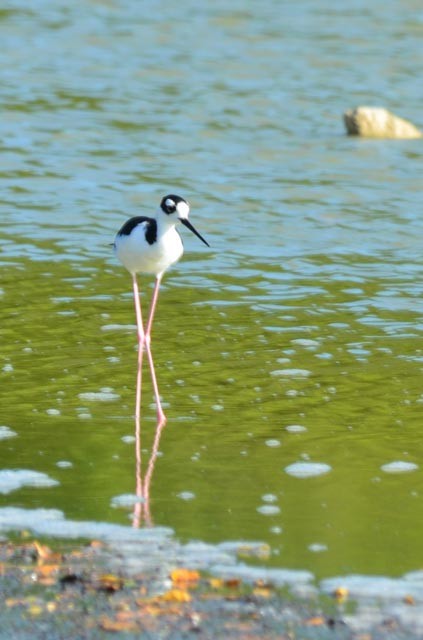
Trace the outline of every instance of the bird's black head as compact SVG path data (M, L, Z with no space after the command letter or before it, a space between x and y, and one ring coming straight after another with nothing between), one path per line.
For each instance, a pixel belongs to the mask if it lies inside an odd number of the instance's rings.
M160 205L160 210L167 215L169 215L176 213L176 221L174 218L171 222L169 219L167 224L175 224L180 222L189 229L205 244L209 246L207 242L197 231L188 219L190 208L188 202L179 196L171 194L163 198Z
M168 215L174 213L178 210L178 205L183 202L189 210L189 206L186 200L179 196L174 194L170 194L162 198L160 205L160 207L163 212Z

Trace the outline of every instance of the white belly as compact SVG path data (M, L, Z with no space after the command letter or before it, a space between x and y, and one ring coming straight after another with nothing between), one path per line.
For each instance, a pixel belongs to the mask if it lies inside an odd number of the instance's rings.
M144 273L158 275L162 273L181 258L183 251L183 246L181 238L179 234L174 227L170 228L163 234L158 236L157 241L150 245L145 238L145 224L140 224L134 229L130 235L126 235L118 236L115 241L115 251L118 258L125 267L131 274L138 273Z

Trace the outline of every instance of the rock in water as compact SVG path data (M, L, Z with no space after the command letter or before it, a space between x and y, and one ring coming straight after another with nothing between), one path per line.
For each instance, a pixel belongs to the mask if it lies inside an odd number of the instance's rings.
M422 138L422 133L413 124L395 115L384 108L380 107L360 106L354 109L350 109L344 113L344 120L348 135L356 135L364 137L400 139Z

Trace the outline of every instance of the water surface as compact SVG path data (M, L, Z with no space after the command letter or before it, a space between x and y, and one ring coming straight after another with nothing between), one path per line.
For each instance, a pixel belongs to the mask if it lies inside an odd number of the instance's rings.
M0 454L1 470L27 470L44 474L52 486L30 481L13 490L0 489L0 506L61 509L67 518L131 525L131 513L113 506L113 497L135 492L133 430L136 348L130 277L115 260L110 245L117 229L131 215L148 215L166 192L177 192L191 201L193 222L210 243L210 250L184 232L185 256L164 278L152 343L168 420L162 439L151 490L151 514L155 525L170 526L180 540L262 540L270 545L269 565L311 570L319 576L351 572L397 575L421 566L422 489L421 382L423 356L421 141L366 141L344 137L341 112L359 103L382 104L421 125L422 12L418 2L355 3L354 7L336 8L323 0L306 0L295 5L267 0L252 8L241 2L192 3L118 1L71 3L36 0L29 5L8 1L0 14L4 60L1 88L1 303L0 422L3 427ZM144 466L151 449L155 425L151 389L146 375L142 437ZM144 307L151 292L152 281L141 277Z

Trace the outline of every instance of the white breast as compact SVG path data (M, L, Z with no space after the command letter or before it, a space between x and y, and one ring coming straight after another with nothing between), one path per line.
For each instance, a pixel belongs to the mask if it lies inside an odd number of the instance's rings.
M118 258L130 273L145 273L157 275L162 273L166 270L174 263L180 259L183 253L183 246L181 238L179 234L173 226L161 233L158 229L157 241L150 245L145 238L146 223L144 222L136 226L129 235L118 235L115 241L115 250Z

